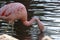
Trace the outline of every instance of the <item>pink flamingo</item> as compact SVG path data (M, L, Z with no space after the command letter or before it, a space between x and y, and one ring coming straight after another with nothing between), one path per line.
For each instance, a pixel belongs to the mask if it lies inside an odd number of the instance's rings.
M10 23L14 22L15 20L20 19L23 23L24 25L28 26L32 25L33 22L37 21L39 27L42 32L44 28L44 27L40 20L38 19L40 18L36 18L34 17L29 21L27 21L27 13L26 8L23 4L19 3L12 3L8 4L0 8L0 19L4 19L6 21L10 21Z

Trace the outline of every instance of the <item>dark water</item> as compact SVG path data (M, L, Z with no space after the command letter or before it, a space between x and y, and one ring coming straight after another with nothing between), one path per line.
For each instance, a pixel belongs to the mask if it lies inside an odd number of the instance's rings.
M41 40L43 38L44 34L45 33L40 33L42 34L31 36L33 35L30 35L26 36L28 35L23 36L19 37L21 36L16 36L16 38L18 38L20 40Z

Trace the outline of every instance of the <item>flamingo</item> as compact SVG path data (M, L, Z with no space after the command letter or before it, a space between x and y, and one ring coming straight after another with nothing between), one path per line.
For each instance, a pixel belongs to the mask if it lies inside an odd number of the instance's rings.
M33 22L37 21L39 27L42 32L44 28L44 26L41 22L39 18L32 17L32 18L29 22L27 19L27 15L28 17L26 7L21 3L10 3L8 4L7 4L0 8L0 19L3 19L8 22L9 21L11 23L18 19L21 20L24 25L28 27L28 26L32 25Z

